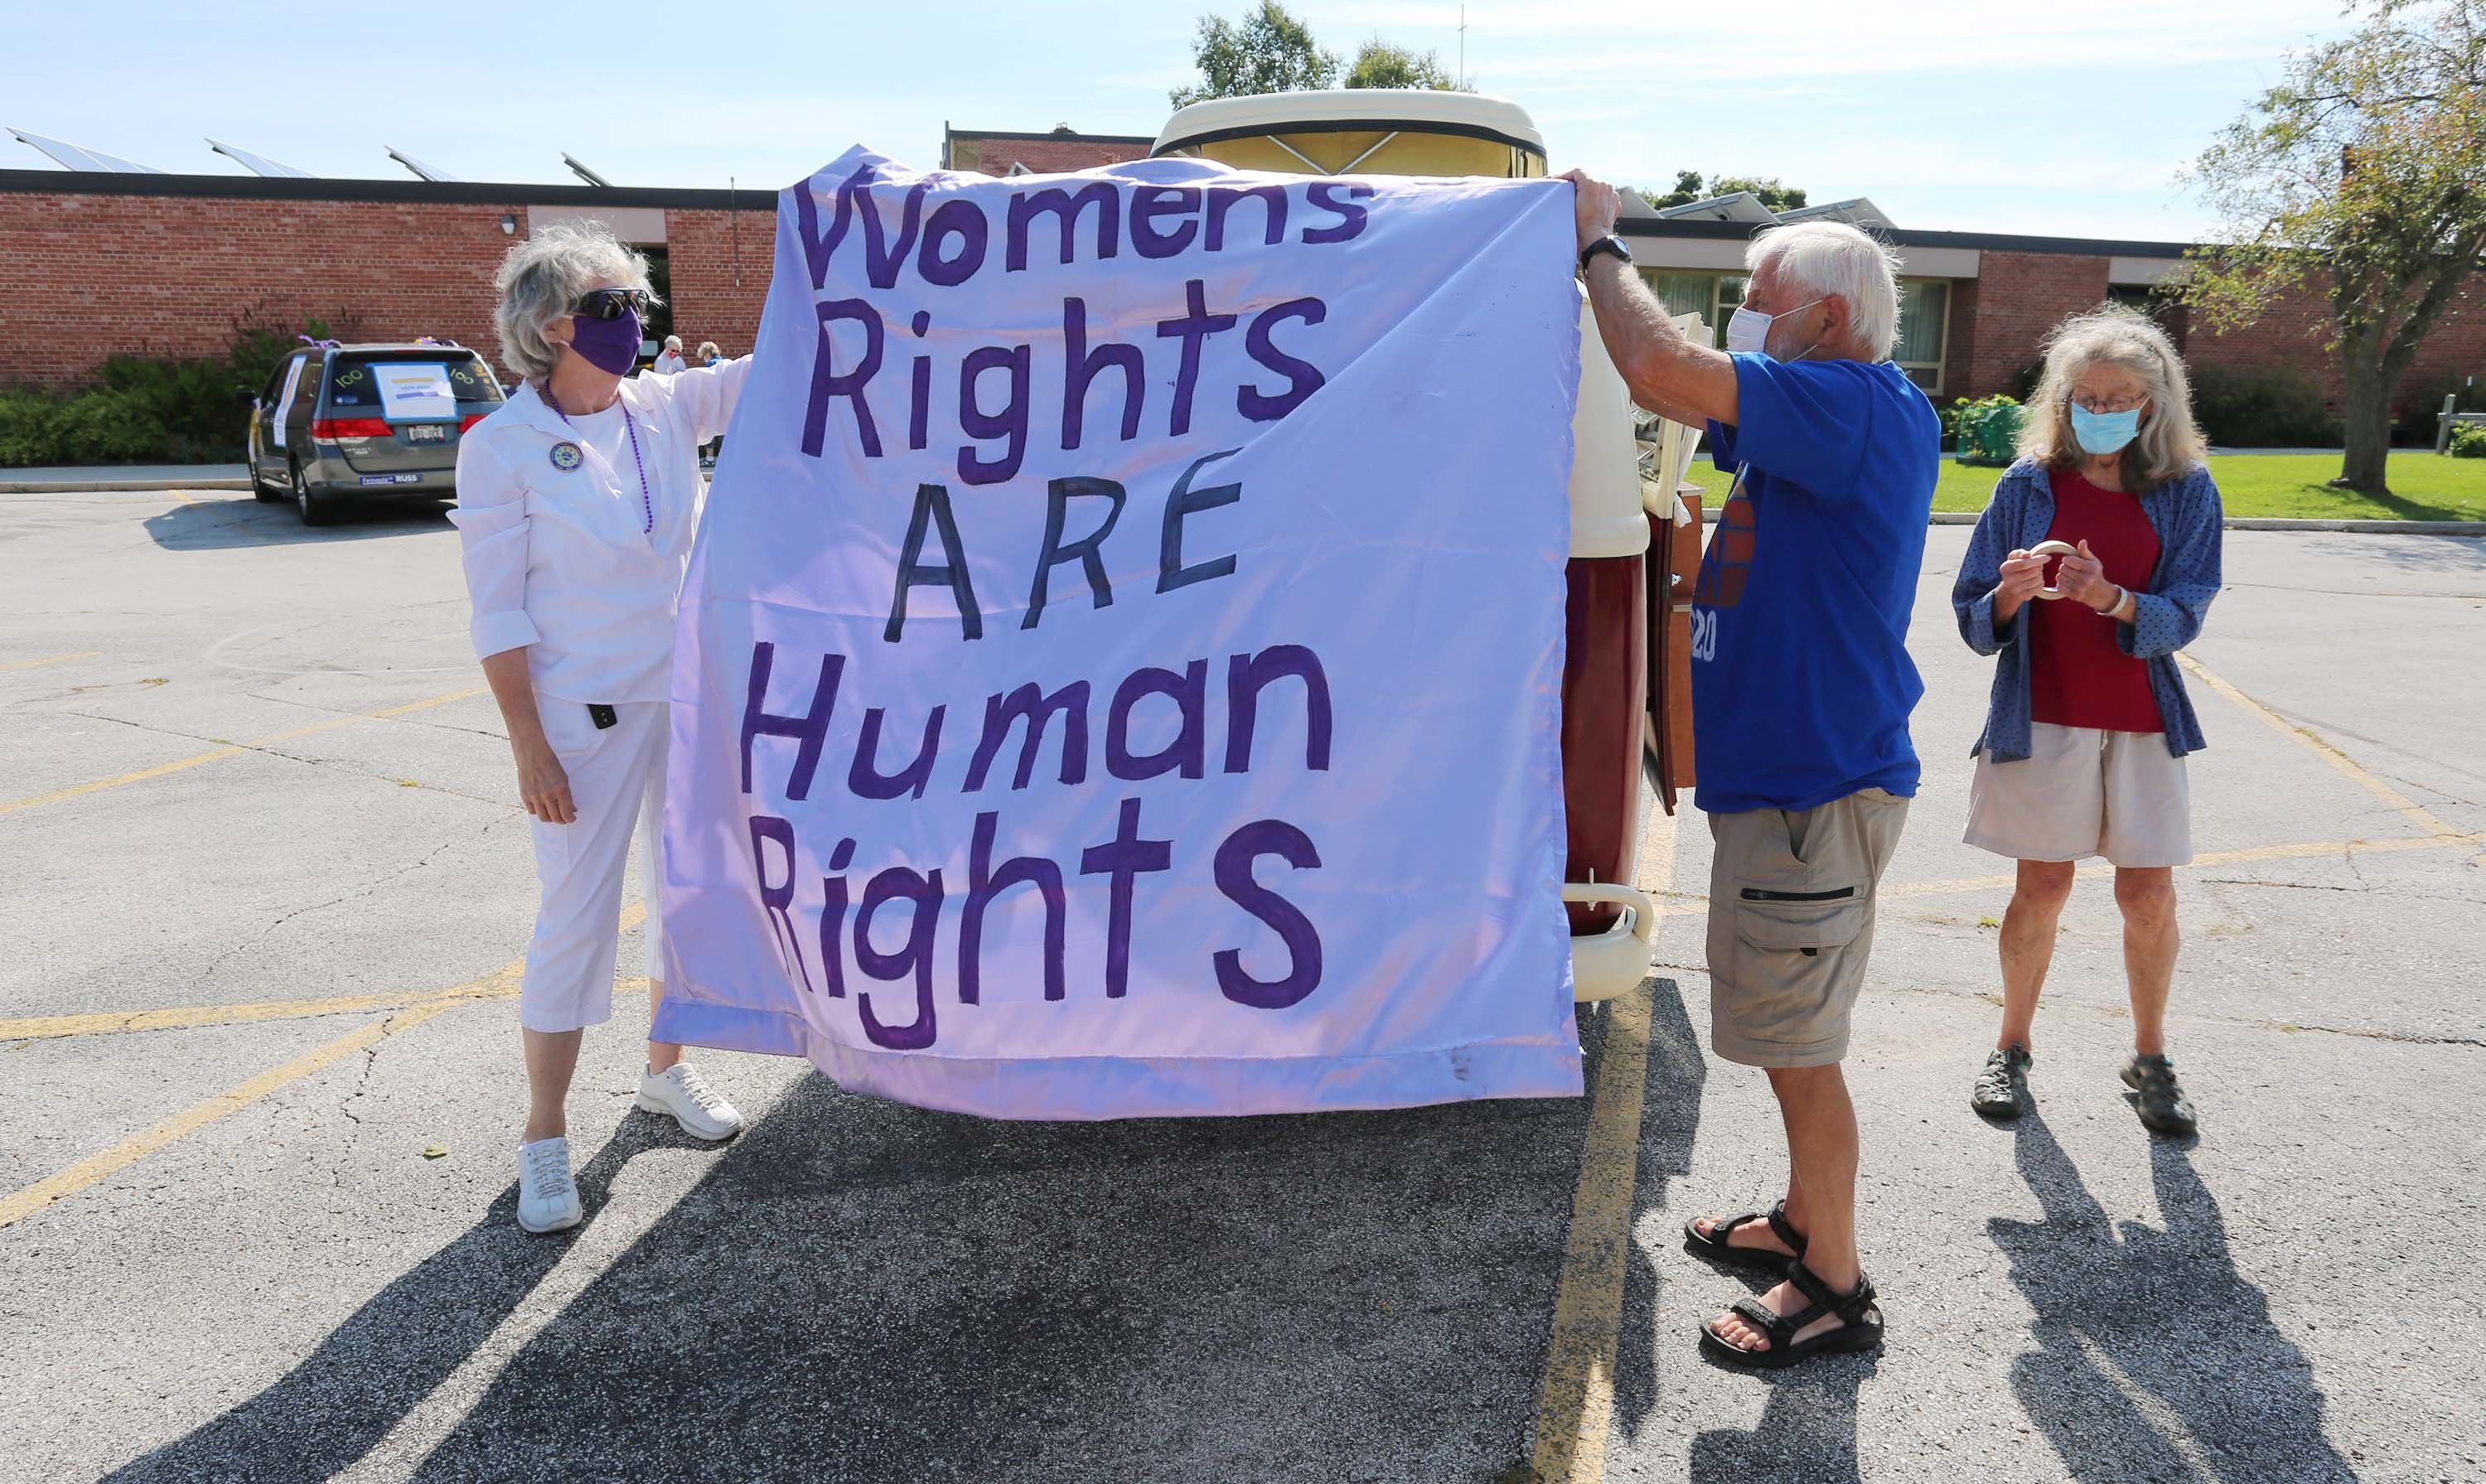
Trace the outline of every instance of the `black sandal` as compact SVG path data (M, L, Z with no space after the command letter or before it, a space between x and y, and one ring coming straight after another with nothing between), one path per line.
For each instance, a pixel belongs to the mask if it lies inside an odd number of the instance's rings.
M1722 1338L1707 1321L1700 1326L1700 1348L1714 1359L1737 1367L1777 1369L1788 1366L1818 1354L1854 1353L1878 1349L1884 1341L1885 1325L1870 1279L1862 1274L1856 1290L1840 1296L1800 1261L1788 1265L1786 1277L1809 1302L1794 1314L1780 1316L1755 1298L1740 1299L1731 1309L1769 1340L1767 1349L1745 1350ZM1844 1323L1798 1343L1792 1337L1816 1321L1835 1314Z
M1716 1262L1760 1267L1777 1272L1805 1254L1808 1240L1785 1220L1782 1200L1765 1213L1754 1212L1713 1222L1711 1230L1704 1234L1699 1229L1699 1217L1685 1223L1685 1250ZM1766 1221L1773 1234L1792 1250L1793 1256L1758 1248L1731 1246L1728 1240L1735 1229L1756 1221Z

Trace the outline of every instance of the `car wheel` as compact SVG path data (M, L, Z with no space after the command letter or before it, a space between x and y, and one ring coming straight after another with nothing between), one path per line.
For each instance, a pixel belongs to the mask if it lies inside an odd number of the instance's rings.
M310 485L300 465L296 462L290 465L292 496L300 520L307 527L325 526L333 521L335 514L335 502L329 497L316 493Z

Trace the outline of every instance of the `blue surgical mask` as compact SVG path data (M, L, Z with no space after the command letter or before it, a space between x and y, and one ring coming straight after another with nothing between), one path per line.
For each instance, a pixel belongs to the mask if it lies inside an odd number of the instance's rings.
M2137 438L2141 409L2138 407L2119 412L2108 413L2093 412L2074 402L2070 408L2070 418L2076 441L2086 453L2096 457L2120 452Z
M1726 349L1731 353L1766 353L1768 336L1775 319L1811 307L1822 300L1818 299L1776 315L1763 313L1739 305L1731 314L1726 329Z

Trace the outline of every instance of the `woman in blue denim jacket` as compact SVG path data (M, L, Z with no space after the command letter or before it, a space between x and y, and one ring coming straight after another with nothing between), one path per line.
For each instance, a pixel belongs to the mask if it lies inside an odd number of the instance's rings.
M2184 757L2204 744L2173 654L2196 638L2221 582L2222 508L2192 413L2183 363L2164 332L2140 313L2113 307L2069 318L2049 339L2043 375L2028 408L2017 461L2003 478L1972 538L1951 596L1963 638L1976 653L1998 657L1989 711L1977 748L1967 841L2017 860L2017 882L2000 935L2005 1006L1997 1047L1974 1084L1971 1107L1989 1117L2015 1117L2026 1102L2034 1015L2078 860L2101 855L2114 866L2136 1046L2121 1072L2145 1125L2164 1134L2192 1134L2197 1121L2165 1051L2165 1015L2179 944L2171 869L2192 860Z

